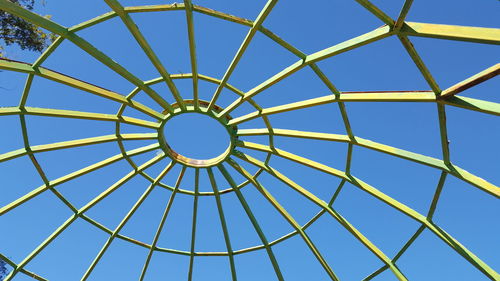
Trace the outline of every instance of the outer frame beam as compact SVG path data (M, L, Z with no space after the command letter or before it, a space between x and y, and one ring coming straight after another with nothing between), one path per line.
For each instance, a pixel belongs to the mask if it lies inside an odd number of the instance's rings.
M427 37L450 40L465 41L479 43L500 45L500 29L496 28L473 27L469 26L450 25L412 22L405 22L400 31L400 34L405 35L412 36Z

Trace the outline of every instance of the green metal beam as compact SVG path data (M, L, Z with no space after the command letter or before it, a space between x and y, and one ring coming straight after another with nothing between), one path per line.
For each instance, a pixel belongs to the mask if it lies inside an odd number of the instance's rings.
M450 235L429 220L424 216L407 206L387 195L365 182L353 176L333 168L317 162L276 148L272 148L262 145L245 145L241 147L269 152L275 155L323 172L348 181L359 188L397 210L424 225L438 237L475 267L491 279L495 280L499 277L498 273ZM500 198L500 188L492 186L496 190L492 190L493 194ZM246 155L237 153L242 160L253 159ZM253 164L258 162L251 162Z
M256 188L287 221L299 234L316 258L330 278L335 281L339 280L337 276L333 271L329 265L315 245L309 237L298 223L289 213L274 197L268 190L263 187L261 183L254 179L248 171L244 168L239 165L233 160L231 158L226 162L239 173L251 182Z
M36 153L56 150L61 149L71 148L90 145L110 142L117 141L119 138L123 140L147 140L156 139L159 135L156 133L139 133L137 134L123 134L118 136L116 135L108 135L96 137L86 138L75 140L59 142L49 144L30 146L31 153ZM15 150L1 154L0 155L0 162L11 160L15 158L24 156L28 154L28 149L24 148Z
M125 158L125 154L118 154L108 158L99 162L93 164L86 167L63 176L49 182L51 186L43 185L35 189L16 200L8 204L0 209L0 216L3 215L18 206L28 201L47 190L50 187L54 187L76 178L94 171L111 164L119 161ZM154 144L128 151L126 155L131 156L139 155L147 152L155 150L159 148L159 144Z
M394 20L376 6L369 1L367 0L354 0L357 2L365 8L382 21L386 24L390 26L394 26Z
M395 156L401 158L412 161L445 171L460 179L465 181L494 196L500 199L500 188L489 182L472 174L461 168L452 164L447 164L442 160L382 144L358 137L355 137L353 144ZM349 137L339 135L290 130L274 129L273 134L282 136L297 137L335 141L344 141ZM290 160L299 162L303 164L308 162L308 160L303 159L295 155L282 150L263 145L250 142L240 141L237 146L246 148L275 154ZM343 173L335 169L331 170L326 165L324 168L330 171L339 177L344 179ZM257 131L250 131L254 135ZM259 131L261 134L263 131Z
M207 168L209 179L214 193L220 221L223 232L225 242L227 250L230 265L231 273L231 280L236 281L237 277L235 265L233 252L230 240L229 234L222 204L216 181L213 173L212 168Z
M143 266L139 280L141 281L144 280L152 255L155 249L160 236L164 228L165 223L176 195L180 184L183 178L186 168L187 167L183 166L176 181L174 189L170 195L168 201L161 219L154 237L147 257L144 266Z
M245 154L237 154L236 156L241 159L260 168L261 168L280 181L284 183L303 196L327 212L358 240L373 253L384 263L389 266L399 280L407 280L407 279L385 254L343 217L329 206L329 204L320 199L312 193L273 168L263 162Z
M32 74L78 89L82 90L95 95L127 105L150 116L159 120L163 119L164 115L136 101L129 100L124 96L114 92L77 79L51 70L41 67L34 67L26 63L8 60L4 59L0 59L0 69L12 71L21 72Z
M134 214L151 193L154 189L159 181L172 169L175 164L170 162L160 173L153 183L150 184L132 207L128 212L123 218L104 244L99 252L85 272L82 277L81 281L87 280L90 275L102 257L113 241L117 236L121 230Z
M18 108L16 107L0 107L0 116L7 115L21 115L19 114L27 115L70 118L83 119L102 121L109 121L120 122L129 124L153 129L157 129L160 127L160 123L153 122L126 116L119 117L115 115L99 113L95 113L78 111L68 110L54 109L31 107Z
M193 88L193 96L195 108L199 108L198 78L197 62L196 55L196 45L194 29L193 9L193 5L190 0L184 0L185 11L186 15L186 19L188 32L189 46L191 65Z
M102 52L100 51L87 41L73 32L68 30L68 28L62 26L48 19L23 8L16 4L7 0L0 0L0 8L7 12L22 18L47 30L67 39L99 61L104 65L108 67L139 88L149 95L152 99L169 112L173 111L171 105L160 96L159 94L149 87L142 81Z
M418 53L411 42L406 36L398 35L398 37L404 47L419 70L433 91L436 95L439 95L441 91L437 83L427 67L426 66Z
M434 94L430 92L367 92L365 93L361 92L359 93L342 93L338 95L329 95L278 106L267 108L247 114L243 116L234 118L229 121L227 124L234 125L257 118L262 116L275 114L294 110L336 102L363 102L367 101L378 102L399 102L403 101L410 102L435 102L436 98Z
M274 270L277 278L281 281L284 281L284 278L280 269L277 261L273 251L269 244L269 242L263 231L246 200L241 192L237 187L237 185L233 178L227 170L221 163L217 167L231 187L232 188L241 204L258 235L265 248Z
M304 58L287 67L262 83L250 90L242 97L236 100L225 109L220 115L225 115L229 113L245 101L284 79L306 66L339 54L365 45L382 39L392 35L391 30L389 26L384 26L354 38L317 52L307 56Z
M185 108L182 98L180 95L178 90L173 81L171 80L170 75L157 56L138 27L130 16L126 12L121 4L116 0L105 0L105 1L121 19L127 28L151 62L160 74L166 83L176 101L179 106L183 109Z
M405 22L400 31L400 34L410 36L428 37L442 39L451 40L466 41L478 43L500 45L500 28L491 28L477 27L453 25L436 24L413 22Z
M438 102L444 104L462 108L481 112L498 116L500 116L500 103L491 102L467 97L457 96L452 96L445 99L439 99Z
M138 170L135 170L123 177L112 185L81 208L75 213L71 216L61 225L48 237L40 244L18 264L17 268L13 270L6 276L5 281L9 281L24 267L55 239L80 216L98 203L120 187L127 182L138 173ZM140 166L139 170L145 169L149 167L165 157L164 155L159 155Z
M399 30L403 25L407 15L413 3L413 0L405 0L405 1L397 19L394 25L394 29L397 31L399 31Z
M194 258L195 248L196 236L197 222L198 210L198 206L199 194L198 196L199 188L199 175L200 169L196 167L195 171L194 194L193 206L192 227L191 236L190 253L190 257L188 273L188 281L192 281L192 277L194 264Z
M268 0L266 4L257 17L257 18L253 23L251 28L247 34L230 64L227 69L225 73L210 102L208 109L210 110L215 104L220 94L230 77L253 38L256 33L277 2L277 0Z

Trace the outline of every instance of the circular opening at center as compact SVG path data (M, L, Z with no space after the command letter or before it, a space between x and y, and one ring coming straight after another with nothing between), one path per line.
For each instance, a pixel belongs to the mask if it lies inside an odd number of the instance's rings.
M204 160L207 159L212 159L221 155L226 152L230 143L230 138L228 132L224 126L215 119L204 114L196 113L184 113L173 117L166 122L163 131L165 140L170 148L176 153L188 158Z

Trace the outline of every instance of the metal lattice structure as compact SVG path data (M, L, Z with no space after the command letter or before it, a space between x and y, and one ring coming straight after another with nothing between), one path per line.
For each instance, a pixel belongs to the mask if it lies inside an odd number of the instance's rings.
M413 36L500 45L500 29L411 22L404 21L413 1L406 0L398 18L394 20L367 0L356 0L384 23L382 27L312 54L305 54L264 27L263 23L278 0L269 0L256 19L252 21L192 4L190 0L174 4L124 7L116 0L105 0L111 11L93 19L68 28L22 8L7 0L0 0L0 9L18 16L59 36L33 64L4 59L0 60L0 69L24 73L28 75L19 106L0 108L0 116L19 116L25 145L20 148L0 155L0 163L27 155L32 161L44 183L18 199L0 208L0 217L45 192L52 192L74 213L23 260L17 264L5 255L0 255L13 269L4 280L12 280L17 274L25 274L39 280L47 280L24 268L77 219L84 219L110 236L80 279L86 280L114 240L119 239L147 248L149 252L139 280L145 277L153 252L160 251L189 256L188 280L192 279L193 261L196 256L228 256L232 280L237 280L234 256L256 250L265 249L278 280L285 280L273 251L273 246L294 236L300 236L331 279L340 280L305 230L323 215L331 216L385 264L363 280L369 280L388 269L400 280L408 280L397 265L397 261L425 229L430 231L491 280L500 280L499 274L432 220L446 178L452 176L464 181L496 198L500 197L499 187L453 164L450 160L446 122L446 108L451 106L498 116L500 112L500 104L457 95L463 91L500 74L499 63L447 89L440 88L410 41ZM337 89L316 63L331 57L391 36L398 38L433 91L377 92L342 92ZM357 137L352 130L344 103L361 102L399 102L436 104L441 138L442 160ZM421 214L350 173L352 151L356 145L431 167L442 171L430 208L426 214ZM388 256L341 215L332 205L345 183L350 183L422 225L394 257ZM160 61L131 17L131 13L165 12L182 9L186 14L192 74L171 74ZM218 79L198 73L193 13L200 13L248 27L249 31L222 78ZM163 127L170 118L189 112L203 113L220 122L230 135L230 145L224 153L212 159L202 160L189 158L175 152L164 139ZM144 82L78 35L79 31L117 17L121 19L161 76ZM43 67L43 63L63 41L69 41L133 84L136 88L127 95L111 91ZM231 85L228 81L253 38L258 31L297 57L297 61L247 92L242 91ZM26 103L35 75L111 100L122 105L116 114L107 114L58 109L28 107ZM30 145L25 117L30 115L97 120L116 123L116 134L40 145ZM58 178L49 179L36 159L37 153L110 142L115 142L120 146L121 153ZM263 108L252 98L306 66L310 68L332 92L328 95L273 107ZM335 102L339 107L347 134L343 135L274 128L267 117L271 115ZM77 208L57 190L57 186L121 160L126 160L133 170L82 207ZM135 176L142 176L151 183L115 229L110 229L86 215L86 212ZM190 251L158 247L157 242L175 197L178 192L194 196L191 245ZM273 140L276 136L346 143L348 148L345 170L341 171L276 147ZM166 188L172 192L152 242L139 240L120 234L121 230L155 187ZM329 202L324 201L271 166L269 162L272 157L284 158L341 179L340 184ZM195 252L197 201L200 196L215 196L227 252ZM262 243L254 247L242 249L232 249L220 195L234 191ZM305 225L300 224L258 180L261 173L268 173L322 209ZM257 189L295 230L273 241L268 240L240 189L246 186ZM198 93L198 83L200 79L218 85L211 100L200 100ZM177 79L192 79L193 93L192 99L183 99L173 81ZM178 188L187 168L195 170L194 191ZM217 105L218 98L225 88L240 96L226 108ZM177 103L169 104L151 85L165 82ZM165 110L160 112L133 99L141 90ZM161 181L175 165L183 166L174 187ZM127 151L122 143L129 140L154 140L155 144ZM199 192L199 175L203 169L208 173L213 192ZM163 159L170 159L169 163L158 176L150 176L145 170ZM123 134L120 129L123 124L130 124L150 129L151 133ZM135 163L131 157L156 150L161 152L141 166ZM153 122L123 115L128 106L153 118ZM259 118L266 124L265 128L239 129L237 125ZM251 105L256 111L242 116L231 116L232 111L244 103ZM268 136L269 146L242 140L246 136ZM266 153L266 160L262 161L240 151L239 147ZM215 182L214 171L220 171L230 188L219 189L223 184ZM251 173L240 164L240 160L258 168L257 173ZM235 173L246 179L240 184L233 178Z

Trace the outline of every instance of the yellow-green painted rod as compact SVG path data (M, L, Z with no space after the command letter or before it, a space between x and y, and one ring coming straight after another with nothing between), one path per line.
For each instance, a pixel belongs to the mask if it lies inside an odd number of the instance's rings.
M478 43L493 44L500 45L500 28L473 27L469 26L450 25L412 22L405 22L400 31L400 34L412 36L429 37L441 39L464 41L468 41Z
M86 82L51 70L43 67L33 67L27 63L7 60L5 59L0 59L0 69L19 72L29 73L78 89L127 105L144 113L159 120L164 118L163 114L140 103L135 101L126 99L126 97L117 93L94 85Z
M134 85L138 87L151 97L156 102L165 109L170 112L172 111L171 105L156 92L148 86L141 80L119 64L81 37L67 28L37 14L25 9L18 5L7 0L0 0L0 9L24 19L38 26L46 29L58 35L67 39L109 68L117 73Z
M465 170L453 164L447 164L442 160L397 148L357 137L351 143L361 146L422 164L448 172L458 178L463 180L500 199L500 187L497 186L481 178L476 176ZM238 146L261 151L273 153L276 153L283 157L293 161L300 159L301 164L308 163L309 162L293 154L277 149L273 149L268 146L254 143L241 141L236 144ZM323 134L319 135L316 133L288 130L273 129L273 134L278 135L281 133L284 136L309 138L326 137L330 134ZM342 172L326 166L323 168L344 179ZM329 140L335 141L339 135L332 135ZM342 140L338 140L343 142L346 136L345 135Z
M254 96L282 80L308 65L356 48L360 47L367 44L387 37L393 34L389 26L384 26L359 36L340 43L333 46L309 55L289 66L257 86L250 90L242 97L236 100L225 109L220 115L225 115L229 113L246 100Z
M138 133L136 134L122 134L118 136L116 135L109 135L73 140L41 145L30 146L30 150L32 153L36 153L76 147L84 146L103 143L116 141L120 139L123 140L145 140L156 139L159 135L156 133ZM29 154L28 150L24 148L19 149L0 154L0 162L6 161Z
M293 154L277 148L273 148L263 145L246 145L242 147L269 152L275 155L298 163L337 177L346 180L352 184L399 211L424 225L444 242L492 280L497 280L499 276L498 273L450 235L429 220L423 215L417 212L411 208L389 196L372 186L358 178L351 175L328 166L306 158ZM273 169L261 161L251 157L243 153L233 153L239 158L263 169ZM500 188L497 187L497 193Z
M101 121L108 121L121 122L129 124L134 125L155 129L160 128L160 123L148 121L131 117L123 116L119 116L110 114L96 113L78 111L57 109L46 108L28 107L21 108L15 107L4 107L0 109L0 116L5 115L19 115L17 114L32 115L43 116L68 118L85 119Z

